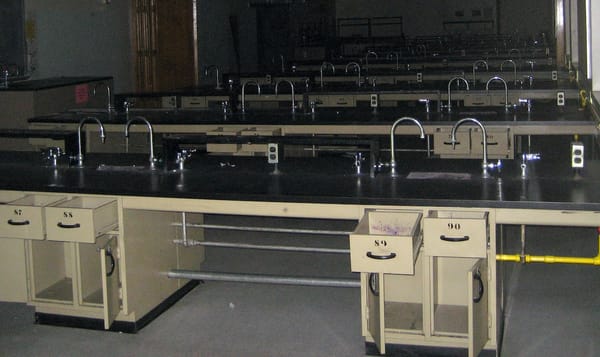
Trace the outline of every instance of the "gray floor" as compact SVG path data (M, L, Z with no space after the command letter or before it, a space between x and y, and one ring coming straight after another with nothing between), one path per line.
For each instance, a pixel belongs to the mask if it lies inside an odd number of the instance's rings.
M0 356L132 356L136 355L155 356L364 356L364 346L360 328L359 289L262 285L237 283L207 282L199 286L136 335L36 325L33 321L33 309L23 304L0 303ZM510 293L507 297L506 322L502 356L600 356L600 267L552 265L512 265L513 273L507 283ZM248 270L263 273L349 277L347 256L329 256L316 257L303 254L293 253L274 254L255 251L236 254L224 249L211 249L205 269L239 271ZM548 228L530 230L528 247L544 254L576 255L596 255L595 230L583 229L570 232ZM317 241L322 245L344 245L344 237L319 238L296 235L276 238L289 243L310 245ZM213 232L214 238L229 238L241 235L228 232ZM242 236L245 241L272 237L248 233ZM320 222L329 229L345 229L345 222L336 225Z

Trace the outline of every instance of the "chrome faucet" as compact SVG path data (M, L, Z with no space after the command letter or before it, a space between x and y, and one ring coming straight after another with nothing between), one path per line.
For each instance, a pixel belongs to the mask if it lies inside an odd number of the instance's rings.
M504 86L505 96L505 112L508 113L509 111L508 94L508 90L506 81L502 78L498 76L494 76L489 79L486 84L486 92L489 91L489 84L494 81L498 81L502 82Z
M9 71L6 69L2 71L2 80L0 83L0 88L8 88L9 85L7 84L9 83L8 79L9 75Z
M400 70L399 69L399 53L397 52L391 52L387 55L387 59L392 60L394 56L396 59L396 71Z
M257 87L258 93L260 96L261 92L261 88L259 83L255 81L247 81L242 85L241 104L241 109L242 113L245 113L245 89L246 85L251 84L256 85Z
M98 86L102 85L106 88L107 92L107 112L109 116L111 116L110 115L114 109L112 102L111 90L109 85L103 82L100 82L95 85L93 89L93 94L95 97Z
M357 70L358 76L357 84L359 88L361 85L361 69L360 65L356 62L350 62L346 65L345 69L345 73L347 74L350 68L354 68Z
M463 81L466 85L467 90L470 90L468 81L463 77L454 77L449 80L447 88L447 95L448 99L447 108L448 113L451 113L451 86L454 81Z
M513 48L509 50L508 55L508 56L512 58L512 54L514 53L517 54L518 59L521 59L521 54L520 50L516 48Z
M369 68L369 58L370 56L374 56L377 60L378 56L377 53L371 50L370 50L366 53L365 57L366 71L368 74Z
M475 85L477 80L476 75L476 70L480 67L478 66L483 65L487 71L489 70L488 63L484 60L478 60L474 62L472 67L473 77L473 85Z
M219 73L219 67L215 65L210 65L205 68L205 76L208 76L210 71L214 69L216 73L216 85L215 89L219 89L218 90L222 89L220 76Z
M397 164L395 158L395 149L394 136L397 126L401 123L405 121L409 121L413 123L419 127L420 133L420 138L423 139L425 138L424 128L418 120L410 117L401 117L395 121L392 125L390 132L390 144L391 158L390 162L391 174L392 177L396 177L398 176L396 168Z
M283 54L280 54L279 57L280 57L281 65L281 73L285 73L285 60Z
M500 71L503 71L503 66L505 63L512 64L513 68L514 84L517 85L517 67L515 62L511 59L507 59L502 62L500 66Z
M332 63L328 62L323 62L320 68L320 85L322 89L324 87L323 80L323 73L325 68L331 67L333 75L335 75L335 67Z
M291 105L292 113L295 113L295 91L294 84L289 80L287 80L283 79L285 80L280 80L276 82L275 89L275 95L278 95L278 87L280 83L284 82L289 84L291 88Z
M150 149L149 147L150 154L149 161L150 169L155 169L156 159L154 154L153 131L152 125L150 123L145 117L137 116L127 121L125 125L125 137L128 138L129 136L129 127L136 121L140 121L146 125L148 129L149 135L149 143Z
M99 135L103 144L105 141L106 137L103 124L95 117L87 117L82 119L79 123L77 134L78 142L77 167L83 167L83 160L84 158L82 146L82 129L85 123L92 121L98 123L100 130Z
M464 118L455 123L451 131L451 142L454 148L458 142L456 139L456 131L459 126L466 122L471 122L477 125L481 128L482 133L483 145L482 177L486 178L489 177L488 169L499 168L501 167L501 162L499 159L497 163L488 163L487 144L487 132L485 128L482 123L478 120L473 118Z

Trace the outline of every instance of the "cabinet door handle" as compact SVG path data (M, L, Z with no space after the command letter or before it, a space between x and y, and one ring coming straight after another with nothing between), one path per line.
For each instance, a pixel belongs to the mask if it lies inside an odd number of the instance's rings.
M6 222L10 225L16 226L20 226L29 225L30 223L30 221L29 220L19 221L14 221L11 219L10 219Z
M473 278L473 279L478 281L479 284L478 295L477 297L473 297L473 302L475 303L479 303L481 300L483 296L484 292L484 285L482 280L480 271L478 270L474 273Z
M78 223L72 224L64 224L61 222L60 222L56 225L60 228L69 229L79 228L82 226Z
M110 259L110 268L108 272L107 270L106 277L111 277L114 272L116 264L115 259L111 251L110 250L106 250L105 255L107 257Z
M392 259L396 257L396 253L391 253L388 255L376 255L371 252L367 252L366 255L368 257L372 259L381 260L385 260Z
M460 242L467 241L471 238L468 236L454 237L443 235L441 235L440 238L441 240L449 242Z

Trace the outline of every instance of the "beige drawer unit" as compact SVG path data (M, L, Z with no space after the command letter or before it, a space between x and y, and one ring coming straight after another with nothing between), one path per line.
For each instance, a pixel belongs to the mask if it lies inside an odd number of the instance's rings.
M465 94L464 97L464 106L467 107L473 107L490 106L490 96L487 94Z
M45 239L45 224L44 207L50 205L55 204L66 199L64 196L40 195L28 195L24 197L0 206L0 237L30 239L41 240Z
M505 128L491 128L486 130L487 136L487 147L488 159L514 159L513 135L509 127ZM483 157L483 142L480 128L472 128L472 140L473 144L471 153L475 157Z
M418 211L388 210L366 210L365 214L350 237L351 270L355 272L374 272L398 274L414 274L414 266L422 242L421 225L422 212Z
M117 215L117 202L114 198L94 197L87 197L83 196L73 198L52 206L45 207L47 240L60 241L90 243L94 243L97 237L116 228L118 220Z
M427 256L468 257L486 257L489 233L488 222L488 212L470 211L454 211L432 210L423 220L424 251Z
M181 108L184 109L188 109L207 108L208 106L207 102L207 98L203 96L182 96L181 99Z
M455 145L452 145L451 140L452 139L451 132L451 128L436 128L433 135L434 145L434 153L442 158L462 158L470 156L471 146L471 131L467 128L457 130L455 135L457 141Z

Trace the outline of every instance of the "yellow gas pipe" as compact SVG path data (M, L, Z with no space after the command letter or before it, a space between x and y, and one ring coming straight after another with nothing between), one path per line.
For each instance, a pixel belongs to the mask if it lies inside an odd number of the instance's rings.
M496 255L496 260L499 261L515 262L532 263L541 263L552 264L556 263L561 264L569 264L592 265L600 265L600 235L599 233L598 240L598 244L599 248L598 255L594 257L576 257L554 256L536 256L530 255L510 254L502 254ZM598 232L600 233L600 227Z

